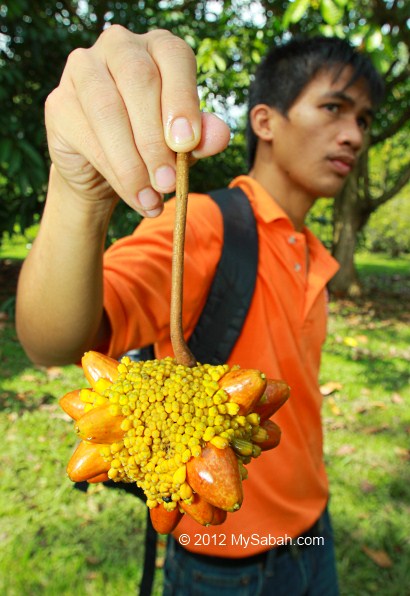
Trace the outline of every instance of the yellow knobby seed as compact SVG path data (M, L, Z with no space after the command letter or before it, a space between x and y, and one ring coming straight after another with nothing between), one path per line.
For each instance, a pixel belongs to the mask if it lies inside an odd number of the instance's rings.
M111 388L112 383L107 379L103 378L100 378L96 383L94 388L96 393L103 393L107 390Z
M229 445L229 441L225 438L219 435L217 435L212 438L209 442L213 445L219 449L223 449L227 447Z
M173 481L174 485L181 485L185 482L186 478L186 466L182 464L176 471L173 475Z

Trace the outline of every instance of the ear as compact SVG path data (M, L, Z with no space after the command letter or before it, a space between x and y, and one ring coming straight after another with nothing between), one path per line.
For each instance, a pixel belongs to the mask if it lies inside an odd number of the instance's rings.
M265 104L258 104L253 107L250 113L250 121L254 134L260 139L267 142L272 141L274 137L273 130L274 130L273 123L274 114L275 110L271 107Z

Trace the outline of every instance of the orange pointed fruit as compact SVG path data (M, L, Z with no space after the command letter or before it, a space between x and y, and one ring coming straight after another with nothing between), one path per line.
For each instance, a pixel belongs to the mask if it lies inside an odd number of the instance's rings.
M171 511L166 510L161 502L155 507L150 509L150 516L152 524L154 528L158 533L163 534L168 534L172 532L177 526L183 515L177 507Z
M260 424L260 427L265 430L268 436L264 440L260 442L254 437L253 440L261 449L263 451L275 448L279 445L281 437L281 429L277 424L272 421L268 419L264 421Z
M213 518L211 522L211 525L220 525L224 523L227 517L227 512L215 506L214 510L214 514Z
M94 389L99 379L105 379L111 382L111 383L117 380L119 374L118 370L119 362L107 356L95 351L88 351L83 355L81 362L85 377Z
M195 521L202 525L210 525L214 517L216 508L199 495L195 493L191 499L187 501L181 500L179 501L179 505L182 510L186 513L190 515Z
M67 473L70 479L74 482L82 482L106 472L110 469L110 463L106 462L100 454L100 450L107 445L81 441L74 452L67 466Z
M236 403L240 406L239 415L245 415L252 411L257 402L259 401L265 390L267 382L265 377L259 370L253 369L239 369L233 369L226 373L219 381L219 385L229 396L230 401Z
M104 472L103 473L88 479L87 482L90 483L94 483L107 482L109 479L108 473Z
M222 449L216 447L209 442L202 450L201 454L197 457L192 457L187 464L187 480L192 489L211 504L226 511L234 511L240 508L243 500L242 480L240 475L238 462L234 451L229 447Z
M290 394L290 388L283 380L278 380L268 379L265 391L258 403L255 406L253 411L260 415L261 422L271 417L287 400Z
M124 417L122 416L113 416L110 411L111 404L107 403L90 410L77 420L75 426L75 431L80 438L84 440L96 443L111 443L119 441L124 437L125 432L121 427Z
M80 396L81 388L70 392L65 395L59 400L59 404L63 411L67 414L74 420L78 420L84 413L85 402L81 400Z

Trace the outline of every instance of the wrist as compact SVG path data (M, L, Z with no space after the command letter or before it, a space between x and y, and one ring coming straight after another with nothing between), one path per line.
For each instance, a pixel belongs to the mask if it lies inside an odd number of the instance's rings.
M100 190L96 189L93 198L83 193L70 184L66 180L52 164L50 171L49 183L45 213L52 212L55 219L55 217L63 223L65 228L75 228L78 232L83 231L85 227L89 232L95 231L98 235L105 234L113 211L119 199L109 187Z

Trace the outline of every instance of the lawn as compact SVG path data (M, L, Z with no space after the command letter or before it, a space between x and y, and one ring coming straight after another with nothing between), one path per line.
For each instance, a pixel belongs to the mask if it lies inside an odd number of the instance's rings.
M408 587L410 551L409 517L410 513L409 441L410 429L410 315L409 311L410 285L409 260L359 255L357 263L368 294L358 301L330 301L329 336L324 349L321 383L324 396L325 455L331 484L331 511L333 515L342 596L384 595L402 596ZM84 384L81 371L76 367L37 368L29 362L17 340L12 322L4 313L0 320L0 431L3 438L3 447L0 456L0 537L0 592L8 596L43 595L115 596L134 593L141 574L145 517L145 507L136 498L95 485L85 494L75 490L65 476L65 467L76 441L71 424L56 402L66 391ZM158 564L154 594L160 594L161 568Z

